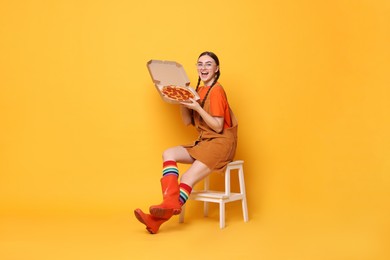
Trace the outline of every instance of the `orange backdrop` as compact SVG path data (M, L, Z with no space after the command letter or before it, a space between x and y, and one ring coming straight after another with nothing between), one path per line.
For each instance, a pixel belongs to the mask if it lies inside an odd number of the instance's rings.
M390 61L389 0L338 1L203 1L144 1L66 1L2 1L0 8L0 215L48 214L52 212L107 211L120 208L130 210L160 198L158 179L161 173L161 151L170 146L188 142L194 138L195 131L181 125L177 107L163 102L155 90L146 67L146 62L151 59L176 60L184 66L194 86L197 79L195 64L198 54L205 50L213 50L221 59L221 82L228 93L230 102L240 122L237 158L244 159L250 218L261 221L273 220L286 226L300 224L308 228L343 229L363 245L368 239L377 246L389 240L390 159L389 81Z

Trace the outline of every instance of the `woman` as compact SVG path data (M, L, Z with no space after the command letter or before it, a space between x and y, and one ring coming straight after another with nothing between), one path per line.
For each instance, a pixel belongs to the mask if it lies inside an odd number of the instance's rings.
M237 123L228 103L226 95L223 88L218 82L220 76L219 59L213 52L202 52L198 58L197 67L199 77L196 90L200 97L198 101L190 98L190 102L181 103L180 109L183 122L187 125L193 124L200 134L197 139L193 144L176 146L168 149L163 152L163 177L160 179L163 193L163 202L158 205L151 206L149 210L151 214L146 214L139 209L134 210L136 218L145 225L147 230L152 234L157 233L162 223L166 222L174 215L180 214L182 205L184 205L190 194L194 185L206 177L212 172L224 171L228 163L233 160L237 144ZM178 183L179 171L178 173L177 163L191 164L187 171L183 173L180 179L180 184ZM204 86L199 86L202 80Z

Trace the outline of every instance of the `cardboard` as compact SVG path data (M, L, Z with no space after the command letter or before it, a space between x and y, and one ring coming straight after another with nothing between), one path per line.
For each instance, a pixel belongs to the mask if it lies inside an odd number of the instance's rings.
M186 73L182 65L176 62L172 61L154 60L150 60L147 64L148 69L151 77L158 92L163 100L169 103L174 104L180 104L180 102L171 99L162 94L162 90L164 86L174 85L175 86L185 87L194 94L195 100L199 100L199 96L193 88L189 86L190 82Z

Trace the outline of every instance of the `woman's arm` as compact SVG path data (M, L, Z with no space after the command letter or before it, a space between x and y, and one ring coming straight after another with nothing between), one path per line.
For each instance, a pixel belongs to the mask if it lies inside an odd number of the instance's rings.
M192 115L191 110L183 105L180 105L180 110L183 123L187 126L191 124L192 120Z
M184 123L188 122L183 120L185 120L183 115L183 111L186 115L188 112L189 123L191 123L191 116L190 109L191 109L199 113L200 116L202 117L206 124L216 132L219 133L223 130L224 118L222 117L214 117L209 114L202 108L198 102L193 99L189 99L191 100L191 102L185 103L183 102L181 107L182 109L182 118Z

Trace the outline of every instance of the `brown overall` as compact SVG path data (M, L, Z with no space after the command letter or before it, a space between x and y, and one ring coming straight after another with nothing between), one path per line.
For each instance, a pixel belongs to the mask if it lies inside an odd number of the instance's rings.
M232 120L230 128L224 129L221 133L217 133L209 127L199 115L198 113L194 113L194 125L199 133L198 139L192 144L183 146L193 158L200 161L205 164L208 168L214 172L223 172L229 162L233 161L237 145L237 137L238 123L231 109L229 108ZM210 98L208 97L205 102L204 106L204 110L209 113L210 103Z

